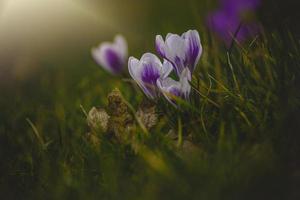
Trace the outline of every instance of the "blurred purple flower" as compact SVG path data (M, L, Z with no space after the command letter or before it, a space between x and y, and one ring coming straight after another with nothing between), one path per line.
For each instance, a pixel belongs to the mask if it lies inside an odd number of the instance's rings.
M140 60L137 59L133 57L130 57L128 62L128 66L129 72L132 77L137 83L148 97L152 99L153 99L159 96L159 91L156 84L158 79L163 79L167 77L171 72L173 68L172 64L166 60L164 60L163 65L161 62L158 57L151 53L145 53L141 58Z
M127 43L124 37L118 34L115 38L113 43L105 42L104 42L97 47L92 49L92 55L97 64L101 66L108 71L113 74L120 74L123 69L126 63L128 56L128 48Z
M234 39L235 40L241 43L253 36L259 32L259 25L254 22L250 22L244 19L244 14L248 12L252 12L260 5L260 0L221 0L221 8L208 16L208 24L209 28L221 38L225 43L228 48Z
M172 63L178 76L180 75L185 68L188 68L192 72L193 72L199 60L202 53L202 47L198 31L194 30L189 30L180 36L176 34L170 34L172 33L167 34L165 41L161 35L156 35L156 49L159 54L164 58Z
M179 98L186 100L188 101L191 88L189 81L191 81L191 73L188 68L185 68L180 75L180 80L178 81L176 81L169 77L165 78L158 79L157 81L157 85L160 90L168 101L173 105L176 107L176 99Z

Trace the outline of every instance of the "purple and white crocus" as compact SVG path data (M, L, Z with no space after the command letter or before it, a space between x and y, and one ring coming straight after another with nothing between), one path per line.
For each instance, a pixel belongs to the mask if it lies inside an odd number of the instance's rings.
M182 72L179 77L179 81L176 81L169 77L165 78L158 79L157 81L157 85L165 97L170 103L176 107L177 107L177 105L176 101L178 98L186 100L189 100L189 96L191 89L191 87L189 81L191 81L191 73L188 68L185 68Z
M194 30L189 30L180 36L176 34L170 34L172 33L167 34L165 41L161 35L156 35L156 49L159 54L164 58L172 63L178 76L180 76L182 72L185 68L189 69L192 74L202 54L202 47L198 31Z
M154 99L158 97L159 95L159 89L158 89L156 84L158 79L163 79L167 77L171 72L173 68L172 64L166 60L162 63L158 57L151 53L145 53L141 58L140 60L137 59L133 57L130 57L128 62L128 66L129 72L132 77L137 83L144 92L149 98Z
M115 38L113 43L108 42L104 42L102 43L97 47L92 49L92 55L97 64L103 67L104 69L113 74L120 74L124 68L126 64L128 56L128 48L127 43L124 37L118 34Z

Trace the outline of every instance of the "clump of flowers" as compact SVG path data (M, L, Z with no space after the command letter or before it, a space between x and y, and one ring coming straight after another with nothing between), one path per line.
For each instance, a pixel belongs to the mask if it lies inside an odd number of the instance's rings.
M252 20L250 20L246 17L251 13L254 13L260 4L260 0L220 0L220 8L208 16L208 25L211 30L220 38L224 41L228 48L234 40L235 40L241 43L248 39L248 38L253 36L259 32L259 25Z
M142 55L140 59L131 56L128 61L128 69L130 75L136 82L148 98L153 100L157 99L161 96L163 96L173 105L177 108L177 99L189 100L189 97L191 89L190 82L192 78L192 74L196 67L202 54L202 47L198 31L194 30L190 30L180 35L169 33L164 40L160 34L156 36L155 44L158 54L163 58L163 62L155 55L149 52ZM92 49L92 54L97 63L110 72L114 74L118 74L122 71L127 55L127 43L123 36L116 36L114 43L103 42L98 48ZM177 81L168 76L174 70L179 80Z
M153 99L157 98L162 94L172 105L176 106L176 98L180 98L188 101L191 88L189 81L191 81L191 76L202 54L202 47L199 34L196 30L190 30L180 35L169 33L164 41L161 35L157 35L155 43L157 51L164 60L162 64L158 57L153 54L149 53L144 54L140 60L130 56L128 64L129 72L132 77L138 84L149 98ZM169 75L174 69L180 81L176 81L169 77Z

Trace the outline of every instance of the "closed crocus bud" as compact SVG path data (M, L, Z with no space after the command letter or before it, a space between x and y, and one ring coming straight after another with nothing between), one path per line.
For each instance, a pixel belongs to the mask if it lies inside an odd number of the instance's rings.
M113 43L105 42L104 42L97 47L92 49L92 55L95 61L101 66L109 72L113 74L117 74L121 73L127 61L128 55L128 48L127 43L124 37L118 34L115 38Z
M154 99L159 96L159 91L157 88L156 83L158 79L167 77L171 72L173 68L171 63L166 60L165 59L163 63L162 64L158 57L151 53L145 53L141 58L140 60L137 59L133 57L130 57L128 62L128 66L129 72L132 77L137 83L148 97L152 99Z
M177 75L179 76L185 68L189 69L192 74L201 56L202 52L202 47L198 31L194 30L189 30L180 36L176 34L170 34L172 33L167 34L165 41L161 35L156 35L156 49L161 56L172 63L175 68Z
M185 68L180 75L180 80L178 81L176 81L169 77L163 79L159 79L157 82L157 85L158 87L164 95L167 100L173 105L177 108L176 99L179 98L183 99L188 101L191 88L189 81L191 81L191 74L188 68Z

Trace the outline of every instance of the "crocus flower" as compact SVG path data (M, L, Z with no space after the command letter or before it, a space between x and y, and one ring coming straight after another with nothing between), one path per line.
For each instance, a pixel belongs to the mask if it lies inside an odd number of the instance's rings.
M173 69L172 64L166 60L165 59L163 63L162 64L158 57L151 53L145 53L141 58L140 60L137 59L133 57L130 57L128 62L128 66L129 72L133 79L134 79L144 92L149 98L153 99L159 96L159 91L156 85L157 80L161 78L165 78L170 74Z
M113 43L107 42L105 42L101 44L97 47L92 49L92 55L95 61L101 66L109 72L113 74L120 74L123 69L126 63L128 55L128 48L127 43L124 37L118 34L115 38Z
M261 0L221 0L221 7L216 11L209 15L208 20L208 24L209 28L221 38L225 43L228 48L234 39L235 40L241 43L253 36L259 32L259 25L252 21L245 20L245 13L254 12L259 5Z
M170 34L172 33L167 34L165 41L161 35L156 35L156 50L162 57L166 59L172 63L178 76L180 75L185 68L188 68L192 72L193 72L199 60L202 53L202 47L198 31L194 30L189 30L180 36L176 34Z
M234 14L227 12L223 10L219 10L211 15L209 18L209 28L214 32L225 42L226 46L229 46L234 39L239 42L243 42L250 37L256 34L257 34L258 30L259 30L258 26L254 23L244 23L242 22L244 21Z
M191 81L191 73L188 68L185 68L180 75L179 80L180 81L176 81L169 77L165 78L158 79L157 81L157 85L165 97L170 103L176 107L177 107L176 103L176 99L179 98L186 100L188 101L191 88L189 81Z

